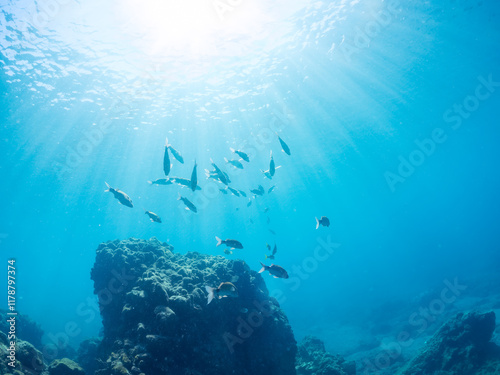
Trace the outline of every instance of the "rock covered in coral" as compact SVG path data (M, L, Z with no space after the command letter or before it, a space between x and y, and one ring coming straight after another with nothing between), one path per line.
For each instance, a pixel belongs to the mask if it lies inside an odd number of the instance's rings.
M95 338L90 338L92 339L87 339L81 342L78 350L77 357L77 362L80 364L87 374L94 374L98 368L99 364L99 347L102 340Z
M270 297L261 275L251 269L242 261L190 252L185 255L174 253L172 247L153 238L149 241L133 239L103 243L97 248L96 261L91 273L94 284L94 292L98 296L104 328L104 338L98 353L105 358L96 374L202 374L206 375L253 374L294 375L295 368L296 343L287 319L275 299ZM238 290L238 297L217 299L208 304L205 286L217 287L221 282L232 282Z
M46 366L43 359L42 353L29 343L20 339L16 340L14 357L11 357L11 352L13 349L11 346L11 342L3 332L0 332L0 374L10 375L8 374L16 375L33 374L42 375L46 375Z
M494 312L483 313L471 312L469 313L460 313L443 325L438 331L427 343L420 353L405 366L398 374L403 375L459 375L500 374L500 348L490 341L495 327L495 316Z
M62 358L64 359L59 359L55 360L49 365L48 370L50 375L85 375L85 373L81 367L75 362L67 358Z
M354 362L346 362L340 355L332 355L325 350L324 344L320 339L310 336L306 336L298 348L296 368L298 375L356 375L356 367Z

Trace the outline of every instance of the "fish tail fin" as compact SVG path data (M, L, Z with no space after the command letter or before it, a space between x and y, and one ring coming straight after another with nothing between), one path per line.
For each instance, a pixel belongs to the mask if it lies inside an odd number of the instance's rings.
M168 137L166 137L165 142L165 147L170 147L169 143L168 142Z
M217 241L217 245L215 246L220 246L222 243L223 242L219 237L215 236L215 237Z
M262 262L259 263L263 266L262 267L258 273L261 273L265 271L266 267Z
M178 196L177 200L181 200L182 198L179 192L178 195Z
M153 182L148 180L147 182L152 185L153 183Z
M230 161L225 157L224 156L224 161L227 163Z
M315 217L316 221L316 229L318 229L320 224L319 220L316 218Z
M230 151L234 153L235 151L235 149L234 148L230 148Z
M214 296L214 289L216 289L208 286L205 286L205 288L208 294L208 298L207 305L213 300Z
M111 191L111 187L106 181L105 183L107 187L107 189L103 192L110 192Z
M272 149L270 152L270 156L272 159Z
M266 253L265 258L266 259L268 259L268 255Z

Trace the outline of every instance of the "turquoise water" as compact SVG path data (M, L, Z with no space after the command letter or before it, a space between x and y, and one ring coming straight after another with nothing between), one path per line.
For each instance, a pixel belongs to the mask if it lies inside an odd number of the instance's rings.
M266 277L266 283L287 314L298 339L311 332L321 337L332 351L348 352L358 340L356 334L373 309L441 287L444 280L485 278L498 269L499 161L500 56L499 7L494 1L365 2L274 1L272 6L264 2L189 2L176 7L154 0L145 2L49 1L2 1L0 16L1 86L0 242L3 280L9 258L17 259L17 309L40 323L49 340L64 331L66 323L75 321L81 331L71 339L73 345L100 332L100 318L88 319L95 302L90 274L97 245L106 240L156 237L173 245L178 252L194 251L243 259L256 271L267 252L266 243L279 246L275 261L290 273L288 281ZM164 138L184 156L184 165L172 158L171 176L189 178L196 159L201 192L179 187L151 185L146 181L163 178ZM204 169L211 169L210 159L230 175L231 187L246 191L248 199L218 192L224 185L205 178ZM241 171L223 162L233 156L230 147L246 151L252 160ZM119 204L105 189L105 182L128 193L135 205L132 209ZM214 237L239 239L245 248L225 256ZM259 171L268 169L271 149L278 168L271 182ZM199 213L188 212L177 198L179 193L193 201ZM272 193L249 200L256 186L276 187ZM315 229L315 217L328 216L332 226ZM143 209L157 213L164 223L151 223ZM290 157L282 151L276 133L291 147ZM350 327L351 337L338 338L340 326ZM6 302L6 287L0 290Z

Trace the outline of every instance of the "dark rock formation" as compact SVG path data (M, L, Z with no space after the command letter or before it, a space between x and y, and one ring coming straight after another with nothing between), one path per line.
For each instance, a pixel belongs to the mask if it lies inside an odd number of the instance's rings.
M94 291L99 299L104 329L104 338L98 349L99 365L98 375L125 374L201 374L205 375L252 374L294 375L295 368L296 343L287 319L275 299L270 297L261 275L251 270L243 261L229 260L219 256L211 256L191 252L184 255L173 253L172 247L153 238L149 241L133 239L103 243L97 249L96 260L91 276L94 281ZM238 288L239 297L216 299L208 305L205 285L216 287L222 282L231 282Z
M85 375L85 373L79 365L73 361L67 358L59 359L53 361L50 365L48 369L50 375Z
M7 336L2 332L0 332L0 374L24 375L29 374L45 375L46 364L43 361L42 353L38 351L35 347L28 342L18 339L17 339L15 347L15 360L13 360L9 357L11 352L10 343ZM15 364L13 366L9 365L9 363Z
M356 375L356 367L354 362L346 362L340 355L332 355L327 352L324 347L324 343L319 339L311 336L306 336L298 348L296 368L298 375Z
M400 375L459 375L500 374L500 348L490 341L495 327L495 312L482 313L472 312L466 314L460 313L443 325L438 331L427 343L420 353L399 372Z
M99 367L99 347L102 340L95 338L82 341L78 350L77 358L77 362L81 365L87 374L94 374Z
M42 337L44 333L39 324L33 321L32 319L25 315L19 313L16 317L16 336L21 340L30 342L32 345L41 350L42 348ZM6 310L0 310L0 331L6 334L8 334L10 326L7 320L9 318Z

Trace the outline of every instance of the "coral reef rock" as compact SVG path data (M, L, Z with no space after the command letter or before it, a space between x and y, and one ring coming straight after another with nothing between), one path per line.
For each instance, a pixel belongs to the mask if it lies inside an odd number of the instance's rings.
M94 281L94 293L98 296L104 328L104 338L98 349L98 375L131 374L200 374L207 375L252 374L295 375L296 342L287 319L276 300L270 296L261 275L251 269L242 261L190 252L184 255L174 253L172 247L153 238L148 240L131 239L124 241L113 241L99 245L91 277ZM238 290L238 297L215 299L208 305L205 286L218 287L221 282L232 282Z
M346 362L340 355L332 355L326 352L323 342L319 339L311 336L306 336L298 348L296 368L297 371L297 375L356 375L356 367L354 362Z
M16 375L33 374L42 375L46 375L46 366L43 361L43 357L41 352L28 342L18 339L16 340L15 351L15 356L11 356L13 352L10 342L7 336L2 332L0 332L0 374L10 375L8 374Z
M480 313L474 312L469 313L460 313L443 325L426 344L419 354L400 370L399 375L473 375L500 374L500 348L490 340L495 329L495 312Z
M48 369L50 375L85 375L85 373L79 365L73 361L67 358L59 359L53 361L50 365Z

